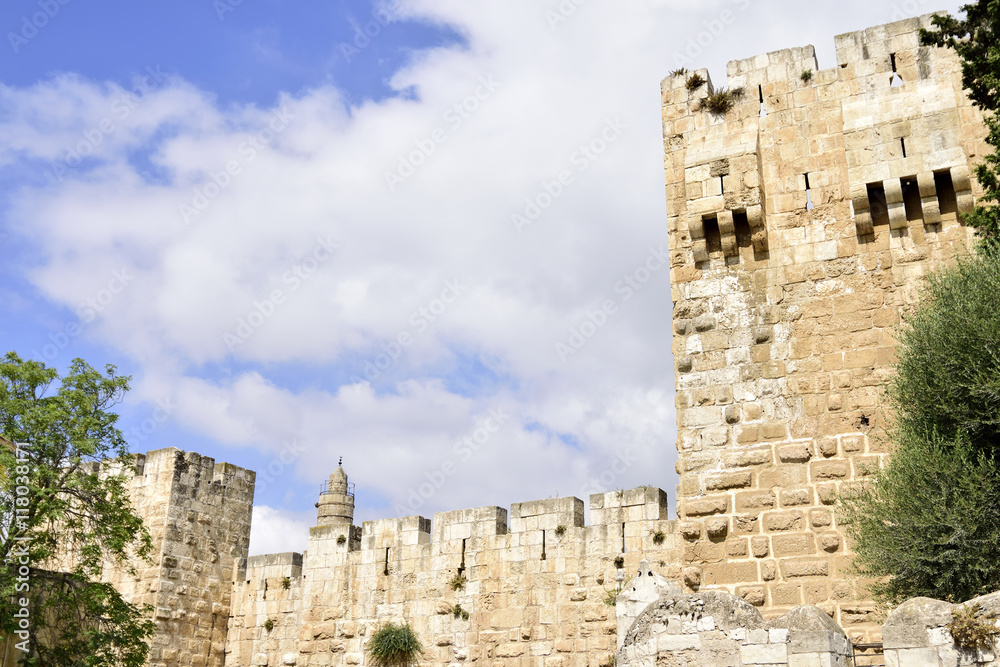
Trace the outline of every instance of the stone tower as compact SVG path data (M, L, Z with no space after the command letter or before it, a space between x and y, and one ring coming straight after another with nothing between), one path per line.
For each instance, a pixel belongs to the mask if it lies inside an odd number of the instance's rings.
M355 497L347 476L341 464L330 476L326 488L322 490L317 504L318 510L317 526L330 526L349 527L353 525Z
M832 507L840 494L862 481L887 455L881 392L892 372L896 327L905 311L917 303L924 275L967 249L973 235L960 218L972 205L979 186L970 179L970 165L988 150L981 118L962 90L959 62L953 51L919 45L918 29L932 26L928 15L836 37L836 66L819 71L812 46L775 52L728 63L728 86L735 94L731 108L715 114L707 108L711 82L689 91L689 73L677 72L662 81L662 110L669 231L679 462L678 513L685 585L724 587L771 614L801 603L818 604L848 629L871 624L867 594L848 573L849 550Z
M246 574L255 479L254 472L195 453L168 448L137 455L133 471L122 471L116 462L108 465L115 472L131 473L130 492L132 502L150 534L153 546L150 563L137 563L134 577L119 568L107 568L102 579L113 584L131 603L152 606L157 629L150 646L148 667L220 667L224 664L233 585Z

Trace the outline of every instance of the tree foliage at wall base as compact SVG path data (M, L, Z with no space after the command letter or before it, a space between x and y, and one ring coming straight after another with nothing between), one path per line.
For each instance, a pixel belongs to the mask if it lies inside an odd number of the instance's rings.
M978 253L930 277L923 305L908 320L901 333L896 375L886 394L895 417L888 434L894 449L886 466L873 477L869 487L843 498L842 516L856 553L854 565L860 575L878 579L871 587L876 596L894 603L916 595L959 602L1000 589L1000 252L983 245Z

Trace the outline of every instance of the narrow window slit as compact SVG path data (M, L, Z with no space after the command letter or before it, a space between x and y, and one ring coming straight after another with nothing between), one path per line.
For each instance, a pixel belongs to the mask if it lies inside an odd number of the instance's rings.
M869 208L872 219L873 225L889 224L888 210L884 187L881 182L867 184L867 191L869 203Z
M919 189L917 178L913 176L900 179L902 188L906 218L909 221L923 220L923 214Z
M546 560L546 538L545 531L543 528L542 533L542 548L540 560Z
M950 170L934 171L934 181L940 210L941 214L952 213L957 213L958 210L956 193L951 175Z
M902 155L904 158L907 157L906 151L905 138L901 137L900 140L902 152Z
M806 196L807 194L806 207L807 210L812 210L814 206L811 195L811 189L809 179L809 173L804 173Z
M622 548L621 550L623 554L626 553L625 532L626 523L622 523Z
M764 118L767 114L764 104L764 99L762 89L762 85L759 85L758 87L760 106L760 116Z
M890 54L890 61L892 72L892 76L890 80L890 87L896 87L901 86L903 82L897 71L895 52L894 54Z
M737 246L742 248L751 246L752 242L752 237L747 214L745 210L733 211L734 233L736 237Z
M717 216L712 216L703 220L704 233L707 249L709 253L718 252L722 252L721 236Z
M466 543L466 538L462 538L461 562L458 571L458 575L460 576L464 573L466 560L465 561Z
M389 570L388 566L390 554L390 547L386 547L385 550L384 573L384 575L389 575Z

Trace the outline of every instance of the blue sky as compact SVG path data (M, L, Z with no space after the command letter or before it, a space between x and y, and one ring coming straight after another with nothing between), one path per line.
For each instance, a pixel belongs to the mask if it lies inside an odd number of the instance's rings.
M78 0L17 0L0 10L0 339L4 348L64 368L74 356L133 375L133 390L121 408L123 426L136 452L174 445L259 471L252 552L303 548L318 488L341 455L358 491L357 521L405 513L421 513L652 484L674 493L675 420L668 270L657 259L666 249L658 84L673 68L706 66L721 85L727 60L787 47L816 44L820 68L834 67L833 35L958 4L838 2L648 0L641 2L416 0L397 3L223 0L82 3Z

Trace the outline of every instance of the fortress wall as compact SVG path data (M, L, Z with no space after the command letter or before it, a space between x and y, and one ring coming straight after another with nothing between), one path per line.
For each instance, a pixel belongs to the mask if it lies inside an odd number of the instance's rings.
M980 192L970 170L988 149L981 117L962 92L958 60L951 51L919 46L916 30L931 23L927 16L836 37L837 65L818 71L813 47L783 50L729 63L727 85L744 92L722 116L703 109L711 84L689 91L683 72L661 82L676 381L678 470L677 521L668 520L667 493L650 487L590 496L591 525L585 525L583 500L560 498L437 513L432 520L415 516L353 524L354 497L342 468L330 477L305 554L275 554L247 559L254 473L171 447L138 456L131 494L154 539L153 563L137 565L136 576L109 571L104 575L133 601L154 606L157 625L150 666L365 665L364 645L387 622L409 622L424 644L421 664L445 666L465 662L543 667L597 667L609 663L616 646L615 591L645 561L689 592L714 588L731 592L769 618L808 602L832 615L852 639L879 635L875 608L849 570L850 551L832 508L840 494L862 482L887 456L882 390L892 373L896 325L917 302L923 275L967 250L973 236L960 220Z
M849 551L832 509L838 495L861 481L887 455L882 390L891 374L899 316L917 303L923 275L967 249L973 233L961 223L960 213L972 206L978 185L968 177L970 168L987 150L981 118L962 92L958 62L953 52L919 45L917 30L930 25L929 15L836 37L838 65L817 72L813 47L780 51L728 63L728 85L745 93L723 117L702 109L709 87L688 91L685 74L672 75L661 83L670 246L679 462L678 513L687 588L724 587L771 615L801 603L818 604L854 635L876 627L873 607L848 573ZM902 85L890 85L894 65Z
M432 521L418 516L364 522L359 542L348 540L352 526L312 527L307 551L302 558L301 577L290 563L295 553L252 558L246 579L235 585L233 615L227 650L227 665L318 665L365 664L364 645L373 632L389 621L408 622L425 645L421 664L442 665L475 661L493 664L597 666L610 659L616 644L615 608L604 601L616 589L616 557L622 556L622 579L645 558L678 576L676 545L664 491L648 488L590 496L593 525L583 526L583 501L572 497L517 503L508 511L495 506L436 513ZM283 576L291 577L289 589L276 589L275 584ZM270 634L262 629L267 617L276 621Z
M167 448L137 456L130 488L134 508L143 519L154 543L150 563L136 563L136 576L109 567L103 578L113 584L133 603L153 606L158 630L151 643L149 666L154 667L181 665L216 667L223 665L233 582L243 576L246 563L255 474L251 471L190 452Z

